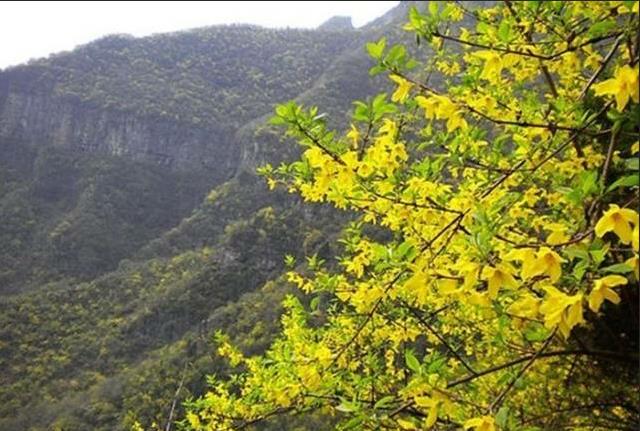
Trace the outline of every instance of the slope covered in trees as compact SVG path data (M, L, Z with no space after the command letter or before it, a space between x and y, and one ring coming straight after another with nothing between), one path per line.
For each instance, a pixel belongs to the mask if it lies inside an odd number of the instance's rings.
M364 29L345 31L275 31L243 26L207 29L142 39L111 37L54 57L0 72L0 237L0 309L0 358L2 371L0 429L126 430L136 419L165 426L183 372L185 376L173 418L182 416L182 400L205 393L205 374L217 369L228 370L221 361L212 359L212 335L222 328L251 351L262 351L277 328L282 293L289 290L281 276L284 256L291 253L300 261L316 252L325 258L337 253L333 239L346 217L325 208L309 209L287 193L268 193L267 186L255 174L255 167L268 161L275 164L296 156L295 146L283 146L279 130L265 124L274 103L299 96L300 100L320 100L335 119L344 117L353 99L371 95L376 87L367 72L368 59L362 47L363 41L383 36L398 37L404 6ZM215 154L232 153L225 159L212 159L206 164L167 165L162 161L116 150L132 143L154 149L153 134L122 134L121 130L153 128L160 124L175 137L201 127L212 142L204 144ZM287 420L274 428L303 426L305 419L294 424ZM82 136L96 132L94 148ZM68 112L78 115L73 121L58 111ZM189 59L203 65L179 66ZM84 124L104 124L105 128L86 128ZM69 132L68 122L83 121ZM178 139L166 145L182 148ZM232 166L220 176L221 165ZM101 146L116 139L118 145ZM60 108L49 113L44 107Z

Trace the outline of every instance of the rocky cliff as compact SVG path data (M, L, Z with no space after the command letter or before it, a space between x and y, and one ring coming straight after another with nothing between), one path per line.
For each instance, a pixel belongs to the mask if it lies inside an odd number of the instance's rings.
M47 145L83 152L95 152L123 156L138 161L150 162L175 169L206 168L218 183L233 174L238 164L239 147L231 142L230 134L223 130L195 126L159 116L144 115L97 106L90 103L57 96L43 92L33 92L13 91L9 90L0 95L0 141L15 141L34 146Z

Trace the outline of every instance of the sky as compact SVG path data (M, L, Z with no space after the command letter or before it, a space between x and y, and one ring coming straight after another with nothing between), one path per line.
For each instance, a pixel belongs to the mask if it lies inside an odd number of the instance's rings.
M139 36L181 30L217 24L246 23L261 25L267 27L285 27L314 28L333 16L351 16L355 27L359 27L376 18L397 5L398 1L370 1L366 2L352 1L220 1L210 2L182 1L152 2L134 1L120 2L98 1L48 1L0 1L0 68L23 63L30 59L43 57L53 53L70 50L77 46L109 34L124 33Z

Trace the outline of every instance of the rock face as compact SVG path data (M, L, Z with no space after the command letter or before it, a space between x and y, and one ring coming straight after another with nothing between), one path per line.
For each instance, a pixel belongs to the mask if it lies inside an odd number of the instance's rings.
M351 17L345 16L334 16L326 21L317 28L320 30L334 31L347 30L354 30Z
M207 168L219 181L233 175L238 164L240 149L232 143L229 134L223 131L188 125L166 118L135 115L127 112L92 106L88 103L59 97L49 94L6 91L0 94L0 140L19 142L29 145L50 145L72 149L82 152L98 152L125 156L134 160L150 162L179 170L195 168Z

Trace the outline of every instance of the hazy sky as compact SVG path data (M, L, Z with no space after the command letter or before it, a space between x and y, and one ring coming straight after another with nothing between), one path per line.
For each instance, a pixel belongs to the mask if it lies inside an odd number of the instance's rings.
M56 52L68 50L102 36L115 33L127 33L138 36L224 23L248 23L271 27L296 27L313 28L335 15L351 16L356 27L371 21L396 5L397 1L366 2L350 1L302 1L298 2L232 1L198 2L187 1L153 2L132 1L122 2L86 2L54 1L46 2L0 1L0 68L21 63Z

